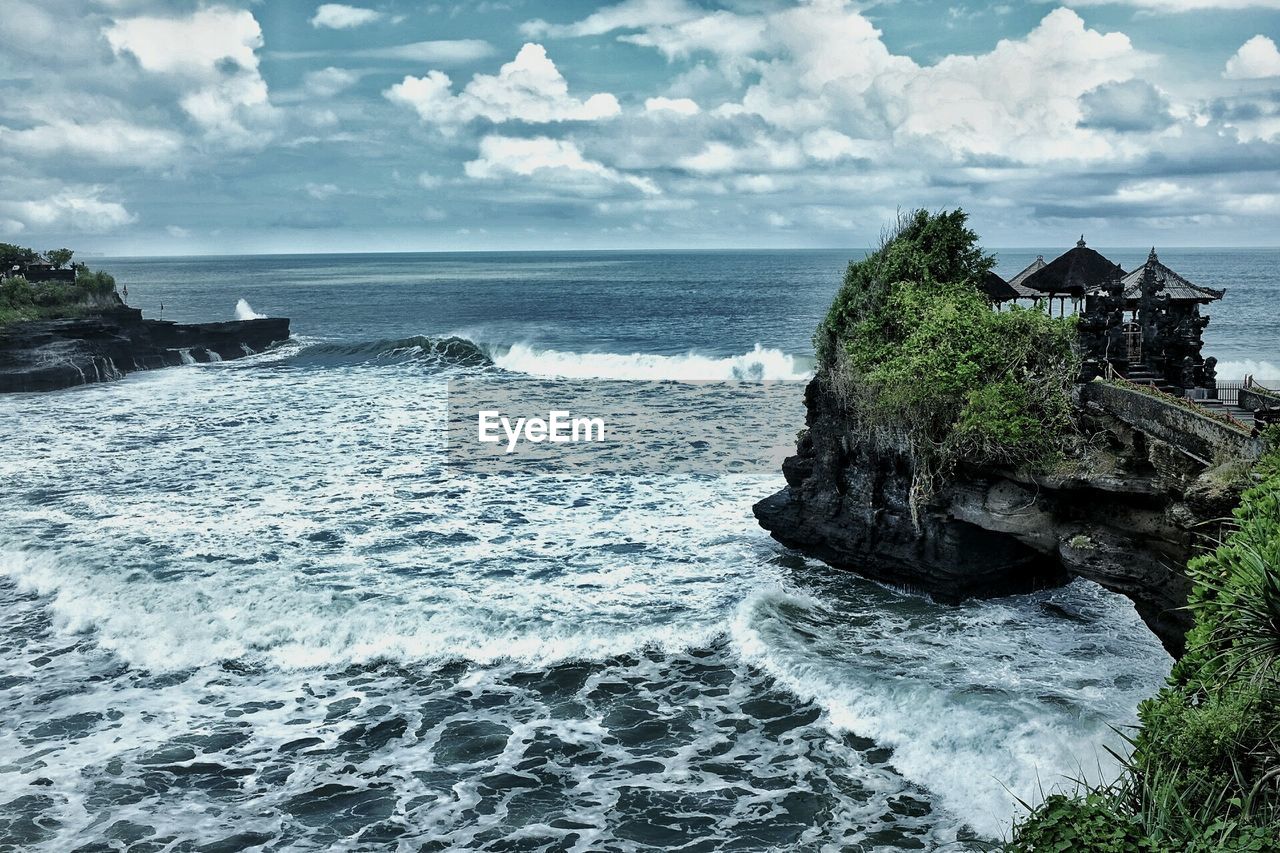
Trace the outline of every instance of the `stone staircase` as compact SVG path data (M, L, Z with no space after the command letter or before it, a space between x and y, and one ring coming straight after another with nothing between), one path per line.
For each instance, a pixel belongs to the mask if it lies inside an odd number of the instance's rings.
M1161 374L1145 365L1132 365L1126 377L1132 383L1149 387L1179 397L1183 396L1182 390L1169 384ZM1254 421L1253 413L1236 405L1229 404L1220 399L1193 399L1196 404L1209 411L1229 414L1245 425L1253 426Z

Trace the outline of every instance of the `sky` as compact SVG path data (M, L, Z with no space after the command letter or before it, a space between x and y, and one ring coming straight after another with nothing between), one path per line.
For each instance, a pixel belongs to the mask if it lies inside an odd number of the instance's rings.
M1056 2L683 0L446 2L383 0L345 4L295 0L0 0L6 46L0 53L0 241L118 255L535 249L848 247L871 245L900 209L964 207L987 246L1069 246L1080 233L1100 246L1280 246L1280 0L1060 0Z

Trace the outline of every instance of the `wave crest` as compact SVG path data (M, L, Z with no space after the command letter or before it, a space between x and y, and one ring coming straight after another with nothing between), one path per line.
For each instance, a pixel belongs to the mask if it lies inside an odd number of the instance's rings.
M334 342L310 344L291 358L291 362L304 364L385 363L424 362L443 366L490 367L494 364L481 346L467 339L455 336L437 339L424 336L414 336L400 339L384 339L352 343Z
M664 355L644 353L581 353L551 349L539 350L521 342L500 353L495 347L492 357L495 364L506 370L542 377L581 379L720 381L745 380L805 380L812 375L813 367L810 360L756 344L752 351L740 355L723 357L701 355L692 352L681 355Z

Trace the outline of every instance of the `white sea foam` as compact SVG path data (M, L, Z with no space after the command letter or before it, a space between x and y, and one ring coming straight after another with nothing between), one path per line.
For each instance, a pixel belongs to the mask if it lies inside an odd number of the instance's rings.
M859 834L887 825L955 829L957 818L893 813L888 803L911 796L992 831L1016 812L1000 783L1033 798L1035 771L1047 782L1092 762L1094 744L1157 685L1167 661L1122 600L1115 611L1072 588L1065 599L1097 610L1086 624L1036 614L1045 596L949 609L889 594L869 599L849 577L814 571L830 588L800 587L774 560L781 552L751 518L750 503L778 486L777 476L516 476L509 480L442 476L443 386L397 364L343 365L339 370L281 370L272 356L250 358L260 369L149 372L94 394L6 399L4 411L24 426L0 451L0 476L17 496L0 519L0 571L23 589L0 583L17 614L0 613L9 631L39 624L50 650L71 650L36 671L37 651L10 656L29 702L0 706L22 734L0 734L0 764L18 763L33 750L19 739L52 718L119 707L123 721L103 720L90 737L57 741L57 752L23 764L22 780L45 777L76 797L59 815L63 833L43 849L71 849L93 836L106 807L82 808L111 757L130 763L178 735L239 721L252 727L253 743L225 760L240 767L280 761L279 746L312 730L330 744L347 728L317 703L365 697L361 709L390 705L411 720L405 753L372 757L350 785L386 784L383 767L419 767L454 712L427 721L427 710L458 691L510 695L515 712L500 703L485 706L505 728L567 713L500 681L501 672L544 672L559 661L590 661L579 737L618 764L575 767L592 825L607 827L617 799L634 798L637 777L652 794L713 793L726 783L701 761L748 767L758 779L732 782L751 792L736 819L779 812L781 798L819 773L826 791L862 790L866 802L841 802L813 834L858 848ZM596 701L622 685L621 705L659 704L658 716L678 729L691 702L699 714L692 737L650 775L623 769L631 760L612 738L591 735ZM346 762L297 757L295 786L280 794L258 785L214 826L193 830L166 817L194 805L172 789L137 806L139 821L211 843L217 826L247 825ZM414 832L436 832L464 848L481 829L463 803L485 796L479 766L461 787L413 813ZM800 714L824 712L820 721L767 737L745 706L764 695ZM57 670L68 684L85 681L85 671L120 673L140 684L123 689L95 681L94 694L37 704ZM866 759L825 724L893 747L892 766L936 795L914 789L880 760ZM349 688L331 680L345 665L384 660L396 664ZM422 800L421 780L391 771L404 802ZM285 703L278 708L223 715L248 701ZM692 657L685 672L673 672L669 659L686 649ZM698 681L710 653L722 681ZM602 828L584 848L609 847L615 838ZM506 768L521 740L515 737L495 764ZM412 684L396 684L387 671L412 670ZM757 727L747 734L723 726L728 720Z
M1242 360L1228 360L1219 362L1216 369L1218 378L1226 380L1240 380L1247 376L1252 376L1259 381L1280 380L1280 368L1268 361L1262 360L1246 359Z
M813 375L810 360L757 344L752 351L737 356L719 357L689 353L682 355L662 355L642 353L621 354L604 352L586 353L535 348L519 342L506 349L494 346L492 356L494 363L507 370L543 377L642 380L726 381L731 380L803 380Z
M240 298L235 307L235 315L237 320L243 320L264 319L266 315L255 312L246 299Z
M760 590L742 603L732 621L733 644L746 661L766 671L800 698L822 706L832 727L861 735L893 750L892 764L907 778L934 791L949 809L983 834L996 838L1007 832L1019 798L1032 804L1078 777L1096 781L1119 771L1100 745L1123 748L1109 726L1130 724L1144 686L1166 674L1169 661L1125 601L1080 580L1064 590L992 602L969 602L923 624L897 614L887 590L865 602L842 600L840 612L832 612L832 602L776 588ZM1041 603L1055 600L1089 615L1070 622L1040 609ZM1093 643L1102 641L1124 664L1099 670ZM815 639L814 625L826 626Z

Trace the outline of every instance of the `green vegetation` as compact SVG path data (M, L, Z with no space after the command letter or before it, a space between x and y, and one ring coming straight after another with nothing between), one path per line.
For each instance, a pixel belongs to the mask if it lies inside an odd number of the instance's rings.
M1230 533L1213 552L1190 561L1187 571L1194 584L1189 603L1196 624L1187 637L1187 651L1175 666L1165 689L1139 707L1140 725L1121 778L1114 784L1082 792L1078 797L1051 796L1015 829L1010 851L1279 851L1280 843L1280 450L1274 447L1254 469L1254 485L1244 493Z
M920 491L928 491L934 478L946 476L962 459L981 464L1036 466L1052 463L1073 433L1069 391L1079 369L1073 320L1054 319L1035 309L992 310L979 287L995 260L983 251L962 210L932 214L922 210L901 217L877 251L849 265L843 284L815 337L821 376L854 422L866 428L888 428L907 432L923 473Z
M76 276L74 282L63 281L31 282L23 275L9 275L0 279L0 325L29 320L77 316L111 303L116 286L114 278L105 272L91 271L83 264L75 264ZM73 251L66 249L54 249L42 255L30 249L0 242L0 271L8 272L16 265L24 265L45 260L57 269L71 262Z

